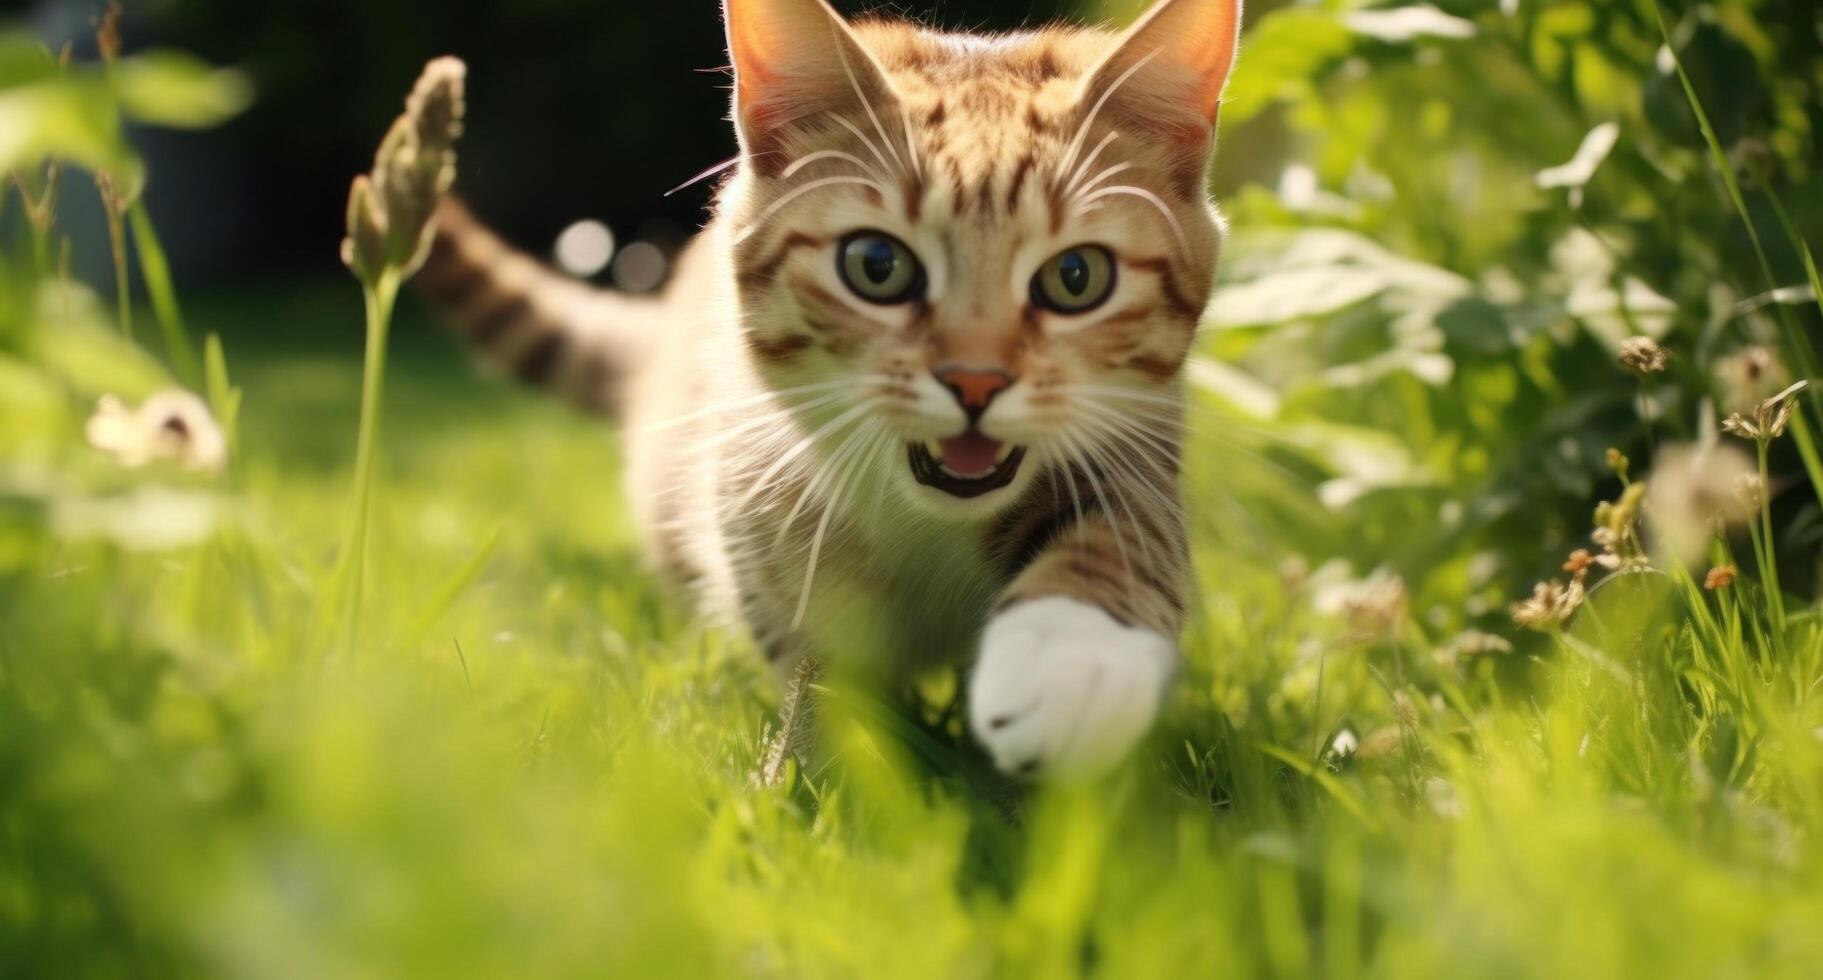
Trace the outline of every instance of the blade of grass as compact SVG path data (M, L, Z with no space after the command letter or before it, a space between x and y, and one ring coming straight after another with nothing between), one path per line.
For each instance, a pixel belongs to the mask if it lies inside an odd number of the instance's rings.
M1770 292L1780 288L1780 284L1756 225L1749 210L1737 176L1678 52L1662 10L1656 0L1649 1L1689 105L1696 118L1715 167L1724 183L1731 201L1743 223ZM1817 376L1814 354L1785 304L1774 304L1789 348L1798 361L1800 371L1809 379ZM1814 445L1805 461L1818 502L1823 504L1823 467L1813 466ZM1809 261L1808 249L1803 247L1813 288L1817 286L1818 278L1814 263ZM1823 403L1813 397L1811 404L1823 424ZM1796 429L1803 430L1805 420L1800 416ZM1823 292L1816 299L1823 306ZM1794 232L1787 223L1788 234Z
M495 551L500 539L500 533L497 528L482 543L472 556L451 575L421 612L405 635L406 646L416 645L449 610L461 595L471 586Z
M242 398L241 390L232 386L229 377L225 353L219 335L212 332L205 339L205 391L212 411L223 432L229 451L229 459L233 460L237 446L237 421Z
M1763 193L1771 205L1784 233L1801 260L1811 289L1813 302L1818 306L1819 312L1823 314L1823 280L1808 242L1797 229L1779 196L1769 186L1763 188ZM1801 331L1796 331L1796 339L1802 344L1797 353L1801 360L1800 367L1814 379L1818 368L1814 349L1810 345L1809 338ZM1814 404L1823 404L1823 386L1813 385L1810 392Z
M1380 833L1381 825L1356 794L1317 763L1289 750L1266 743L1256 743L1257 750L1289 766L1316 783L1326 792L1347 812L1373 833Z
M355 467L355 486L348 534L338 561L333 593L344 619L344 650L352 651L358 638L367 539L382 409L388 335L392 311L401 282L396 272L387 268L371 286L363 286L366 316L366 348L364 358L362 396Z
M161 330L167 355L180 381L188 386L195 386L199 380L194 350L184 325L172 281L167 258L142 201L136 201L127 212L144 283Z

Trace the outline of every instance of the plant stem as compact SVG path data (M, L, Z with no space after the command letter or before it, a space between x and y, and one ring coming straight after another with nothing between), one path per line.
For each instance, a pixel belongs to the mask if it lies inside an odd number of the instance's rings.
M96 174L95 185L104 210L114 271L118 324L123 335L131 341L132 337L130 281L127 261L124 216L124 209L112 178L105 174Z
M1758 441L1758 471L1760 483L1759 519L1762 555L1764 586L1767 590L1776 643L1782 643L1785 631L1785 616L1784 599L1779 581L1776 562L1777 558L1770 509L1771 487L1769 482L1768 441L1763 439Z
M197 385L203 380L192 345L184 325L175 292L168 262L142 199L134 201L127 213L143 284L151 302L152 309L162 331L167 355L179 379L187 385Z
M372 498L372 488L381 422L387 341L392 311L399 287L398 273L388 268L372 283L364 283L363 291L366 313L366 346L364 362L362 398L355 472L355 493L349 533L342 555L343 572L336 578L345 586L346 617L345 648L352 650L357 639L361 605L366 546Z

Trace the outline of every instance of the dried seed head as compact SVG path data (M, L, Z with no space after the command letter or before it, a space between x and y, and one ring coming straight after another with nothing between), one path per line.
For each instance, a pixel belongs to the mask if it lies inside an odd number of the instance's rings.
M121 39L119 31L119 22L122 11L122 7L118 0L112 0L100 16L91 18L90 23L94 31L98 52L104 61L111 64L118 59L121 49Z
M1586 549L1577 549L1568 558L1562 567L1564 571L1568 572L1578 577L1586 576L1589 569L1596 564L1594 556Z
M1808 386L1808 381L1799 381L1755 406L1750 417L1739 413L1732 415L1722 423L1724 430L1741 438L1757 442L1768 442L1783 435L1790 423L1796 404L1795 396Z
M1344 600L1343 607L1352 632L1356 638L1371 641L1390 639L1397 635L1407 613L1408 597L1405 582L1396 574L1378 572L1356 585Z
M1465 659L1488 654L1507 654L1513 652L1512 644L1506 639L1496 635L1474 630L1468 630L1456 636L1436 653L1437 659L1443 666L1453 668Z
M1415 701L1404 690L1394 691L1394 712L1400 723L1408 727L1416 727L1420 720L1419 710Z
M343 245L343 259L362 279L372 281L383 267L397 270L401 277L409 277L421 267L428 253L434 232L433 216L440 201L454 183L456 168L455 144L461 135L466 67L459 59L444 57L429 62L406 101L406 112L395 121L378 148L372 173L354 183L349 202L348 238Z
M1400 753L1403 748L1404 735L1400 726L1392 725L1374 730L1361 739L1355 754L1358 758L1365 759L1385 758Z
M386 264L387 244L384 222L374 198L372 183L368 175L363 174L354 178L348 201L346 225L348 232L341 245L341 259L361 280L370 282L376 280Z
M1662 372L1666 369L1671 355L1669 351L1649 337L1628 337L1619 348L1618 361L1624 368L1641 377Z
M1555 580L1537 584L1531 597L1510 607L1510 613L1516 624L1524 628L1539 631L1547 631L1557 628L1567 621L1581 605L1585 597L1584 585L1580 579L1574 579L1567 584Z
M1704 589L1711 591L1716 591L1728 588L1738 579L1738 568L1732 565L1710 568L1704 582Z
M1617 501L1599 503L1594 516L1594 528L1591 534L1592 541L1602 548L1602 553L1594 558L1594 562L1609 571L1630 570L1646 566L1638 531L1638 519L1641 505L1648 487L1640 482L1627 486Z

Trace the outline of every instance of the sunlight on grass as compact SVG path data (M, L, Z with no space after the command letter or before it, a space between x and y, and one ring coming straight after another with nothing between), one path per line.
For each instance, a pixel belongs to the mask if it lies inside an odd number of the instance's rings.
M344 282L187 291L182 317L147 215L127 210L164 361L123 337L115 303L58 272L58 230L34 210L56 187L41 154L124 175L139 165L106 116L114 96L89 66L62 67L27 42L0 44L0 95L59 114L58 143L10 157L0 312L0 975L457 976L1814 976L1823 954L1823 639L1814 448L1818 380L1782 338L1817 329L1817 303L1754 302L1730 281L1815 282L1799 185L1774 206L1794 254L1712 245L1754 219L1755 190L1737 183L1715 119L1677 115L1742 50L1786 102L1772 43L1745 45L1704 16L1660 27L1650 12L1567 5L1403 18L1413 37L1361 32L1332 10L1290 6L1257 22L1227 123L1243 134L1275 105L1312 147L1274 191L1252 182L1230 197L1235 235L1199 352L1186 474L1200 590L1166 719L1122 772L1097 785L1037 788L1001 778L967 736L954 674L885 690L829 674L813 683L819 736L767 766L783 687L744 640L699 622L646 572L620 485L612 430L470 373L411 298L401 302L387 360L362 373L362 296ZM166 434L131 461L88 445L83 429L103 395L135 408L181 384L200 386L229 452L224 473L187 465L185 437ZM192 65L157 98L120 104L154 122L234 103L235 85ZM323 640L349 555L365 567L358 643ZM1696 517L1694 561L1668 558L1666 523L1683 510ZM1712 487L1718 467L1674 465L1738 451L1752 480ZM1621 123L1608 157L1565 168L1608 117ZM1727 4L1720 22L1757 40L1751 5ZM1786 435L1769 432L1787 398L1806 399ZM383 366L386 452L355 454L376 438ZM1732 413L1761 427L1750 440L1718 431ZM363 543L348 545L351 505L362 509Z

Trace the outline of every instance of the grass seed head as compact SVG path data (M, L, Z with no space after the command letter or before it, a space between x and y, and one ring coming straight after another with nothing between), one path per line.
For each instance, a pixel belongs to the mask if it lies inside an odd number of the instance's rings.
M1387 640L1396 637L1405 618L1409 602L1406 585L1403 579L1395 574L1379 572L1360 582L1344 600L1343 607L1354 637L1367 641Z
M397 118L380 144L371 173L355 180L349 199L347 236L342 247L343 260L359 277L371 282L383 268L395 269L403 279L415 273L427 258L434 232L433 216L440 201L454 183L456 172L455 144L460 137L465 109L465 64L456 58L444 57L429 62L407 99L405 113Z
M1723 429L1731 434L1750 441L1764 443L1781 437L1788 427L1795 409L1796 401L1795 396L1807 387L1808 381L1799 381L1755 406L1750 415L1738 413L1732 415L1723 422Z
M1404 738L1403 729L1397 725L1391 725L1374 730L1361 739L1355 754L1360 759L1379 759L1397 755L1402 751Z
M1616 501L1599 503L1594 516L1594 527L1591 538L1603 551L1593 559L1594 563L1611 572L1637 570L1648 565L1640 540L1638 525L1641 506L1647 491L1647 485L1640 483L1629 484Z
M1565 624L1581 605L1586 596L1585 588L1581 576L1566 583L1555 580L1537 584L1531 597L1510 607L1510 613L1517 626L1546 633Z
M1452 638L1449 643L1437 650L1435 656L1440 665L1452 669L1468 659L1479 656L1511 653L1513 649L1512 643L1504 637L1476 630L1467 630Z
M1626 339L1619 348L1618 361L1627 370L1641 377L1663 372L1667 368L1671 353L1650 337L1639 336Z

